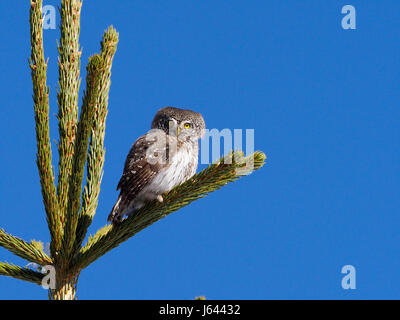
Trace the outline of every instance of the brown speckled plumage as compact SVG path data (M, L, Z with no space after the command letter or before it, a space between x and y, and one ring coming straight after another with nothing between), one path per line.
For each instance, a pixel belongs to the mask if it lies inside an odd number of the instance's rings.
M108 218L113 224L120 222L124 215L129 215L149 201L156 199L162 202L162 194L188 179L195 174L198 162L198 140L204 133L205 123L201 114L193 111L170 107L166 107L157 112L152 122L152 129L144 135L138 138L131 148L125 163L123 174L118 184L117 190L120 190L120 195Z

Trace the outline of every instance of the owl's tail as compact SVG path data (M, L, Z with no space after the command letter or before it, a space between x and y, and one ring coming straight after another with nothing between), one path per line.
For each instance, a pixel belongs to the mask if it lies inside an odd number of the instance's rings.
M120 196L119 197L112 209L108 217L107 221L111 222L114 225L118 224L121 221L125 211L126 211L127 207L125 203L122 198L124 197Z

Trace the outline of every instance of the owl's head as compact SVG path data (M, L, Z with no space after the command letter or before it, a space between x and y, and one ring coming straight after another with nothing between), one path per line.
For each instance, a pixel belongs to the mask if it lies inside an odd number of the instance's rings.
M156 114L152 122L151 129L160 129L164 131L168 134L177 136L178 139L187 140L189 139L193 141L199 139L204 135L205 129L205 122L201 114L190 110L181 109L172 107L166 107L159 110Z

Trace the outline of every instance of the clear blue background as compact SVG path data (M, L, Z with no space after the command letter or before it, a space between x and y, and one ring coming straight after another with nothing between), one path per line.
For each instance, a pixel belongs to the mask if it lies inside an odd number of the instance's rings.
M209 128L255 128L255 147L267 154L268 162L261 170L202 199L156 223L98 260L82 272L79 282L78 299L192 299L199 294L211 299L400 299L399 143L400 101L400 2L395 0L307 1L123 1L85 0L82 9L80 42L83 49L81 92L84 87L85 66L90 55L98 51L103 29L112 24L119 30L120 40L113 67L106 135L106 154L105 171L97 214L90 229L91 234L105 224L107 216L118 195L116 188L128 150L135 139L149 128L151 119L158 108L168 105L191 108L202 113ZM49 240L35 159L35 138L31 80L27 62L29 52L28 1L0 2L0 69L1 97L0 120L0 226L9 232L25 239ZM47 292L39 286L0 276L0 299L47 299ZM51 115L57 114L56 93L58 73L56 43L59 30L46 30L45 35L45 53L49 58L48 82L51 95ZM343 30L341 8L347 4L353 4L357 11L357 30ZM354 265L357 271L357 290L343 290L341 268L347 264ZM0 260L23 265L28 263L0 248ZM53 142L58 140L56 117L52 115L50 124ZM58 164L56 148L53 143L53 164ZM58 5L58 1L48 0L45 4Z

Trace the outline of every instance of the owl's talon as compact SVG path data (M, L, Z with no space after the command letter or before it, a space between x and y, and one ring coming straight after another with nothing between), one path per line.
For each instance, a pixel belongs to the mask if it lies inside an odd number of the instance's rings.
M157 200L161 203L163 203L163 199L162 195L157 195Z

